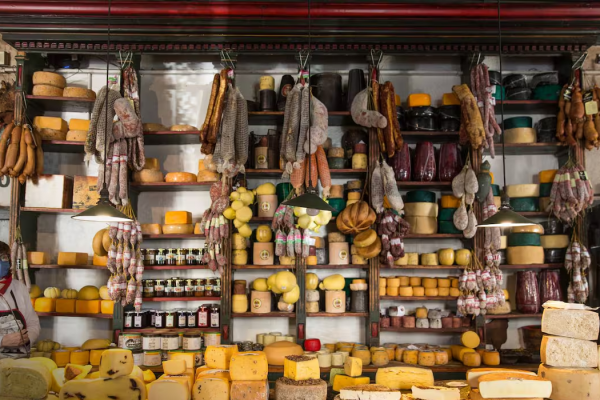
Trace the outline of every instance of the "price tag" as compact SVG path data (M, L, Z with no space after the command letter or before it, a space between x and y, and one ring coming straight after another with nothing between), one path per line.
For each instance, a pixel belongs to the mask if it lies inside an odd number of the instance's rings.
M565 91L563 96L565 100L570 101L572 96L573 87L571 86L569 86Z
M598 105L596 101L594 101L593 97L593 93L592 91L588 91L584 93L583 97L583 101L586 115L593 115L598 113Z
M298 78L300 79L304 78L306 80L310 79L309 78L309 74L307 70L302 69L299 71Z

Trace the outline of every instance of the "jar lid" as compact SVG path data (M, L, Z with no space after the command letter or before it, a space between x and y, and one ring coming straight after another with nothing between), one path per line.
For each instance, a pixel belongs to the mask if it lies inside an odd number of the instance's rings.
M160 351L157 351L153 350L151 351L144 351L144 354L149 355L160 355Z
M132 350L130 351L134 354L142 354L145 352L141 349L137 349L139 350Z
M199 333L184 333L183 336L185 338L200 338L201 336L201 334Z
M222 334L219 332L203 332L203 336L219 336Z
M128 315L133 315L134 313L134 311L126 311L125 314Z
M155 311L156 315L161 315L165 313L164 311Z
M179 335L178 334L168 333L164 333L166 334L162 334L161 337L166 338L178 338Z

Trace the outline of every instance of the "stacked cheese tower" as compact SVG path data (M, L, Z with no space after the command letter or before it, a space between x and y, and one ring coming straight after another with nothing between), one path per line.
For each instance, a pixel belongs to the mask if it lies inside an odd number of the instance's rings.
M541 400L544 398L551 398L552 388L552 382L547 379L538 377L534 372L513 369L491 368L477 368L467 371L467 381L471 388L470 397L471 400L479 400L488 399L505 400L517 398L521 400ZM573 400L578 397L572 397Z
M410 225L410 234L436 234L438 230L437 216L438 218L438 206L436 202L436 198L435 193L428 191L417 190L407 192L404 209L405 213L405 219Z
M247 249L248 245L248 240L239 233L235 232L232 236L232 265L246 265L248 262L248 253Z
M147 183L164 182L164 176L160 169L160 165L158 159L154 158L146 158L144 168L140 171L135 171L133 174L133 180L136 182Z
M545 308L542 317L542 332L546 334L543 338L540 351L542 363L538 371L538 376L550 380L552 384L552 395L547 397L553 400L595 399L600 399L600 373L598 369L599 357L598 347L596 343L599 333L599 317L596 312L587 310L563 308ZM557 303L561 306L565 306L564 303Z
M510 204L515 212L534 212L539 211L540 184L519 184L517 185L507 185L506 189L506 193L510 198Z
M192 234L194 230L194 226L192 223L192 216L190 212L186 211L168 211L165 215L165 223L162 227L162 233L167 235L172 234Z
M103 314L112 315L114 310L114 303L110 298L107 287L103 286L100 290L93 286L85 286L78 291L74 289L60 289L56 287L49 287L44 290L44 297L38 297L42 294L38 287L34 285L30 295L32 304L36 312L44 313L55 312L69 314L75 313L80 314Z
M548 211L547 209L550 203L550 195L553 183L557 170L553 169L554 170L548 170L540 171L539 176L540 189L539 206L540 211Z
M333 379L333 390L338 392L345 388L363 384L367 384L370 382L370 378L361 376L362 372L363 360L358 357L353 356L351 357L347 357L344 363L344 374L338 374Z
M238 349L236 345L219 345L215 346L207 346L205 353L205 366L198 368L195 374L195 381L192 388L192 400L229 400L231 391L231 372L230 367L233 356L238 354ZM163 399L169 396L165 396L157 399ZM262 365L260 369L264 369L264 363ZM147 400L155 400L150 398Z
M419 277L400 276L396 277L392 276L379 279L379 290L381 296L421 297L422 296L453 296L457 297L459 294L457 277L442 278L428 277L423 278Z
M274 265L274 247L273 236L271 228L269 225L259 225L255 231L256 240L253 244L253 261L254 265Z
M205 159L200 159L198 165L198 166L197 182L213 182L218 181L218 175L216 172L207 170L205 162Z
M63 97L63 92L66 86L66 79L62 75L51 72L38 71L33 74L33 86L32 94L36 96Z
M531 225L512 228L511 232L507 237L507 261L509 265L519 265L544 264L544 252L542 247L540 237L544 230L538 225Z
M450 194L445 194L441 196L441 208L439 214L439 233L452 234L461 234L462 232L454 226L453 219L454 214L460 205L460 199Z
M327 396L327 383L320 379L320 370L317 358L313 356L299 355L291 355L284 358L284 377L280 378L276 381L275 396L275 400L303 400L307 399L316 400L326 400Z
M169 360L162 363L164 374L157 380L148 385L148 400L158 400L167 397L173 400L189 400L194 382L194 370L195 366L193 357L185 359L179 358Z
M344 313L346 310L346 293L344 290L346 282L343 276L339 274L335 274L325 278L319 285L319 288L325 292L325 312L330 313Z
M33 127L36 132L40 134L41 138L44 140L66 140L69 128L67 122L61 118L57 117L36 116L33 121Z
M522 144L531 143L535 143L537 140L536 132L532 124L532 118L527 116L522 116L518 117L508 118L504 120L504 139L505 143L518 143Z

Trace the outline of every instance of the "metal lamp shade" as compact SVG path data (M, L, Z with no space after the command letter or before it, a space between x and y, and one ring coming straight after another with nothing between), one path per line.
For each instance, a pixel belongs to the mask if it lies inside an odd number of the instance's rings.
M287 206L296 207L310 208L318 210L328 211L335 212L336 210L332 207L319 196L316 194L308 192L292 199L284 202L282 204Z

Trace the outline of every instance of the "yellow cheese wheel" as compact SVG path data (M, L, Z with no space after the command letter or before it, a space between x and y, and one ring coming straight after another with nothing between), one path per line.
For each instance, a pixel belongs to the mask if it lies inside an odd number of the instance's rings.
M359 200L361 197L361 193L359 192L349 192L347 196L348 200Z
M482 359L483 363L483 364L491 366L496 366L500 364L500 357L499 352L495 351L484 351Z
M518 184L514 185L506 185L506 191L507 195L511 198L537 197L539 197L539 184Z
M450 288L438 288L438 296L440 296L445 297L450 296Z
M474 367L479 367L481 364L481 357L479 353L475 352L468 352L463 355L463 363L465 366Z
M438 265L438 255L435 253L423 253L425 254L421 254L421 265Z
M382 287L386 287L387 285L387 279L382 277L380 277L379 280L379 286Z
M69 130L81 131L85 131L87 132L89 130L90 120L78 119L73 118L69 120Z
M433 217L417 217L405 216L405 220L410 224L410 234L433 234L437 233L438 227L437 218Z
M163 173L159 170L142 169L141 171L135 171L133 174L133 182L149 183L162 182L164 181L164 177Z
M454 359L462 362L463 358L466 353L471 353L471 352L475 353L474 349L459 345L451 345L450 347L452 351L452 358Z
M444 208L459 208L461 203L460 199L452 195L442 195L441 198L441 207Z
M541 246L545 249L557 249L568 248L570 241L570 237L567 235L542 235L540 238L541 242Z
M161 124L155 123L144 123L143 126L143 131L146 132L164 132L169 130L168 128Z
M86 365L89 363L90 355L90 351L88 350L75 350L77 351L72 351L70 354L70 361L68 361L72 364L82 365Z
M516 247L508 247L506 251L507 257L507 261L509 265L519 265L544 264L544 249L540 246L518 246Z
M422 279L419 277L410 277L410 286L421 286Z
M328 158L341 158L345 157L345 152L343 148L337 147L333 147L328 150Z
M107 264L108 257L106 256L98 256L95 254L93 254L93 258L92 265L97 266L106 266Z
M442 99L442 105L446 106L447 105L460 105L460 101L458 97L455 93L444 93Z
M343 198L343 185L332 185L330 191L330 198Z
M197 182L197 178L196 174L185 172L170 172L172 173L168 173L165 177L165 182L177 183L184 182Z
M436 288L438 283L437 279L435 278L423 278L422 281L422 286L426 288Z
M66 139L67 141L71 141L82 142L86 141L87 137L87 131L79 130L70 130L67 132Z
M99 366L102 353L107 350L103 349L99 349L101 350L90 350L90 365L95 366Z
M504 297L505 295L505 300L509 300L510 299L508 290L504 289L503 288Z
M366 346L364 347L354 347L352 351L352 357L359 358L362 362L363 366L369 365L371 362L371 354L368 348Z
M141 228L143 236L144 235L158 235L162 233L162 229L160 224L141 224Z
M417 253L406 253L406 254L408 258L408 264L406 265L418 265L419 261L419 254Z
M431 104L431 96L428 94L421 93L418 93L414 94L410 94L408 98L409 107L415 107L430 106Z
M172 224L170 225L164 225L162 226L162 230L163 234L167 235L174 234L192 234L194 230L194 225L192 224Z
M414 287L408 286L406 287L401 287L399 288L399 292L400 296L407 297L412 297L414 293L413 288Z
M425 307L418 307L415 311L415 317L418 319L423 319L427 318L428 312L427 308Z
M512 233L537 233L541 235L545 234L544 233L544 229L541 225L537 224L534 225L517 226L510 229L511 234Z
M398 296L399 292L399 287L387 287L386 290L386 295L389 296Z
M453 287L451 288L450 289L450 296L454 297L458 297L460 294L460 292L458 288Z
M448 352L444 350L436 350L435 352L434 350L435 361L435 365L444 365L448 364L449 359L448 358Z
M189 132L193 131L197 131L199 130L195 127L190 125L184 124L180 125L173 125L170 127L170 131L184 132L185 131Z
M71 87L65 87L63 93L63 97L76 98L80 98L94 100L96 97L96 93L92 90L83 88Z
M394 265L403 266L408 265L408 254L406 253L404 253L404 255L396 260L394 261Z
M190 212L186 211L167 211L165 215L165 224L169 225L176 224L192 224L192 216Z
M430 296L435 297L433 296L438 296L439 290L438 292L438 288L425 288L425 296Z
M379 367L382 366L389 364L389 356L386 350L379 350L372 353L372 364ZM393 348L392 351L393 353Z
M32 92L34 96L63 97L63 89L56 87L48 85L38 84L39 85L34 85Z
M407 364L411 364L415 365L418 364L419 354L419 350L413 350L406 349L403 353L403 357L402 361Z
M413 287L413 296L418 296L420 297L425 295L425 288L421 286L415 286L417 287Z
M428 366L426 367L434 366L435 364L435 354L431 351L420 351L418 355L418 364L422 366Z
M388 278L387 279L387 287L396 287L396 288L401 286L400 283L400 279L395 277L390 277Z
M51 359L56 363L58 367L63 367L67 365L70 361L70 351L66 350L55 350L51 352Z
M450 278L451 282L451 288L458 288L459 284L459 282L458 278Z
M358 170L367 168L368 160L367 156L368 155L364 154L357 153L352 156L352 169L356 169Z
M51 72L38 71L34 73L32 79L34 85L47 85L63 89L66 87L66 79L61 75L57 73Z
M556 173L559 171L555 169L551 169L553 170L544 170L539 172L539 183L551 183L554 181Z
M505 130L504 139L505 143L518 143L522 144L531 143L535 143L537 139L536 131L532 128L514 128Z
M464 332L461 336L461 342L465 347L474 349L478 347L480 343L480 339L479 336L476 332L470 331L466 331L468 332Z
M347 200L346 204L347 208L348 206L353 204L359 202L359 200Z
M401 276L397 278L400 280L400 285L401 287L406 286L410 286L410 278L406 276Z
M395 350L395 360L398 361L402 362L403 358L403 354L406 349L405 347L398 346Z
M438 278L437 280L437 284L438 288L450 288L451 286L451 280L447 278Z

